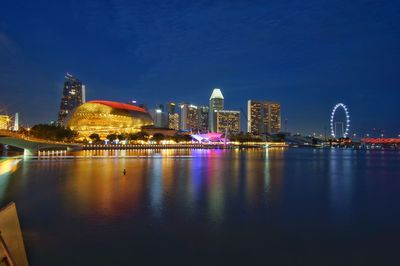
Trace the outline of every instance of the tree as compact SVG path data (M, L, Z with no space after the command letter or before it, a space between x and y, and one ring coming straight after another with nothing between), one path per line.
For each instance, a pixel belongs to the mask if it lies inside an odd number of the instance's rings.
M117 137L118 140L121 141L126 139L126 138L125 134L118 134Z
M136 141L141 140L145 141L148 140L149 136L147 133L143 132L139 132L135 133L129 134L128 139L132 141Z
M106 135L108 136L106 138L111 142L112 142L117 139L117 135L113 133L113 134Z
M182 142L187 142L192 140L192 137L189 135L181 135L177 134L173 136L172 139L173 140L177 143Z
M152 140L157 142L158 143L162 140L166 139L165 138L164 134L160 133L156 133L152 136Z
M30 131L30 134L35 137L45 139L59 141L73 141L78 135L78 133L68 128L63 127L54 125L43 124L39 124L33 126Z
M94 142L99 142L100 141L100 137L97 133L93 133L88 137Z

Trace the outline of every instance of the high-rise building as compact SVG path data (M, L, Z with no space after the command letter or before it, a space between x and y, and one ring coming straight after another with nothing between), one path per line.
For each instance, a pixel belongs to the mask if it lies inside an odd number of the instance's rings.
M240 111L220 110L214 112L214 117L216 125L216 132L225 134L226 130L228 134L238 134L240 131Z
M66 117L70 114L72 110L85 102L85 87L82 82L71 75L71 74L67 73L65 78L59 113L58 116L58 122L60 125L64 124Z
M199 117L198 110L197 106L190 104L186 103L182 103L180 106L181 110L180 121L180 129L182 130L186 130L195 132L199 131Z
M168 128L172 129L179 130L179 115L176 111L176 104L172 102L171 102L167 104L168 120Z
M200 129L199 116L198 107L192 104L188 106L188 129L193 132L198 132Z
M150 113L151 116L154 122L154 126L162 128L166 128L169 126L168 122L168 115L165 111L164 113L164 106L162 105L157 105L157 107L156 108L151 110Z
M199 106L198 110L199 114L199 130L203 133L205 133L209 131L209 107L207 106Z
M254 135L271 134L279 133L281 128L281 113L280 115L281 108L280 103L267 101L262 101L248 100L248 131Z
M188 108L189 104L187 103L181 103L180 106L180 124L179 129L182 130L188 130Z
M179 115L178 113L174 113L172 114L168 114L168 128L172 129L179 130Z
M173 102L169 102L167 105L167 110L168 114L172 114L176 113L176 104Z
M220 89L218 88L214 88L214 89L209 100L209 130L213 132L217 131L214 113L216 111L225 109L224 108L224 98Z

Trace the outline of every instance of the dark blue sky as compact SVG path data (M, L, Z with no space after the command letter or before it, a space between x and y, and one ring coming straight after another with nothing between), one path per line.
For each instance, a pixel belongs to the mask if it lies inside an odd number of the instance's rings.
M87 85L87 98L125 101L132 99L147 103L149 107L168 101L188 101L197 104L207 104L213 87L222 87L227 109L246 109L247 99L263 99L280 101L282 105L282 118L287 117L289 130L306 133L321 132L328 123L331 109L338 102L343 102L349 106L352 123L351 131L359 133L372 132L372 128L384 129L387 135L400 135L400 1L327 1L319 0L297 1L188 1L143 1L95 0L33 1L3 0L0 9L0 106L6 107L9 113L20 111L22 121L30 124L55 120L58 110L64 74L68 71L82 80Z

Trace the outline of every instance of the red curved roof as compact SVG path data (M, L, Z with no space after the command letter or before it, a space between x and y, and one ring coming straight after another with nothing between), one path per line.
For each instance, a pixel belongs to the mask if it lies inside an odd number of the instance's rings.
M146 113L147 113L146 110L137 106L123 103L110 101L100 100L92 100L94 101L89 101L89 103L96 103L105 105L113 108L126 110L135 111Z

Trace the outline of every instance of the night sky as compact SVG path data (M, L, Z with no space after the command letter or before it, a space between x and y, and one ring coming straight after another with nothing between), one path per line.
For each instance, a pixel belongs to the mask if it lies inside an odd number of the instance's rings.
M172 1L163 0L143 1L81 1L34 1L2 0L0 10L0 107L11 113L19 111L23 124L32 124L56 119L61 96L64 74L69 72L82 80L87 87L87 99L103 99L121 101L135 100L146 103L150 108L158 103L187 101L196 104L207 104L213 87L220 87L225 97L226 109L246 109L247 99L255 99L279 101L282 105L282 118L287 117L289 131L309 134L313 132L322 133L329 122L331 109L338 102L344 102L349 108L352 122L351 131L361 134L384 130L387 136L400 134L400 1L325 1L321 0L293 1L202 1L198 0Z

